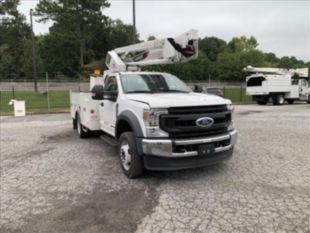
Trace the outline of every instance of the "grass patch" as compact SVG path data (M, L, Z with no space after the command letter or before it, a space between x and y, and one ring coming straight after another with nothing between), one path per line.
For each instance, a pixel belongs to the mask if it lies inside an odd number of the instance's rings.
M224 94L225 98L229 99L234 103L247 103L252 102L252 98L251 96L247 96L246 93L245 88L241 88L237 87L235 88L224 88L222 89Z
M69 108L70 104L69 91L50 91L48 96L46 93L37 93L29 91L19 91L15 93L15 100L25 100L26 104L26 111L33 113L45 113L49 112L48 109L48 97L49 97L50 109L51 112L56 109L60 109ZM13 106L8 105L9 101L14 98L14 94L11 91L7 92L0 92L0 112L2 115L5 114L13 113Z
M15 100L26 100L26 109L27 113L39 113L60 112L69 111L70 103L69 91L49 91L50 106L50 110L48 110L48 95L45 93L36 93L32 91L15 91ZM222 88L226 98L230 99L234 103L246 103L251 102L251 96L246 96L244 87L243 89L236 87L238 88ZM13 114L13 106L9 106L8 104L11 99L13 99L13 95L12 91L2 91L0 94L0 115Z

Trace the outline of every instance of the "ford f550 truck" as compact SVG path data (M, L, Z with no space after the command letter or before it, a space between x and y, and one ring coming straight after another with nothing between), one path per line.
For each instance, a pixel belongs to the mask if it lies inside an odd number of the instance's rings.
M108 53L106 64L109 69L105 71L103 76L91 76L90 92L71 92L71 114L73 121L73 125L82 139L94 131L101 131L104 140L118 146L118 154L123 172L129 178L134 178L140 176L144 169L155 170L172 170L199 167L217 163L231 158L237 138L237 132L234 128L232 118L233 107L231 101L217 96L195 93L174 75L166 73L139 71L140 66L156 64L171 64L179 62L186 62L196 58L198 51L198 34L196 30L191 30L176 38L158 39L116 49Z

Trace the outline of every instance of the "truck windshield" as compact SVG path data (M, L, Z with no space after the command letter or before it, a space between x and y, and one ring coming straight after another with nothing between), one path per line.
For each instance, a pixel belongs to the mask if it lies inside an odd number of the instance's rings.
M122 86L125 93L159 93L176 92L187 93L191 91L186 84L176 77L170 74L122 74L121 77Z

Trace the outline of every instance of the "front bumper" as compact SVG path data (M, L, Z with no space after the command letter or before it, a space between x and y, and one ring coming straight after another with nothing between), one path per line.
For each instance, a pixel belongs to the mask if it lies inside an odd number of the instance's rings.
M184 157L176 159L175 158L171 158L155 156L145 156L143 157L144 163L144 165L147 170L164 171L170 171L184 169L194 168L208 166L214 164L216 164L229 159L232 157L233 152L233 148L229 149L231 150L215 153L212 155L206 156Z
M142 151L145 156L143 156L144 164L145 168L149 170L174 170L200 167L218 163L231 158L232 157L234 145L236 144L237 138L237 131L233 130L227 134L199 139L178 140L162 139L164 140L152 139L142 139ZM214 153L206 155L201 155L198 150L194 150L200 147L198 146L206 144L214 144ZM179 147L188 148L193 149L188 151L176 152L174 150ZM224 146L220 146L224 144Z
M214 149L214 153L224 152L232 149L236 143L237 139L237 132L238 131L234 130L226 134L210 137L205 138L181 140L163 139L142 139L142 146L143 154L171 158L181 158L188 157L199 156L198 145L211 143L215 143Z

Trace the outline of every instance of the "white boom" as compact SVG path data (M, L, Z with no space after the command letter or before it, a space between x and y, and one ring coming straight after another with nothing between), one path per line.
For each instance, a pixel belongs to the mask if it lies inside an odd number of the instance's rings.
M248 66L243 69L243 70L247 72L258 73L265 73L274 74L285 75L289 75L294 76L292 75L297 75L300 77L308 77L308 68L293 69L275 68L268 68L256 67Z
M171 38L157 39L150 41L135 44L115 49L107 53L106 64L110 72L114 72L125 71L132 69L136 69L140 66L152 65L165 64L170 64L182 62L186 62L193 59L197 58L198 54L198 30L189 30L189 31L175 38Z

